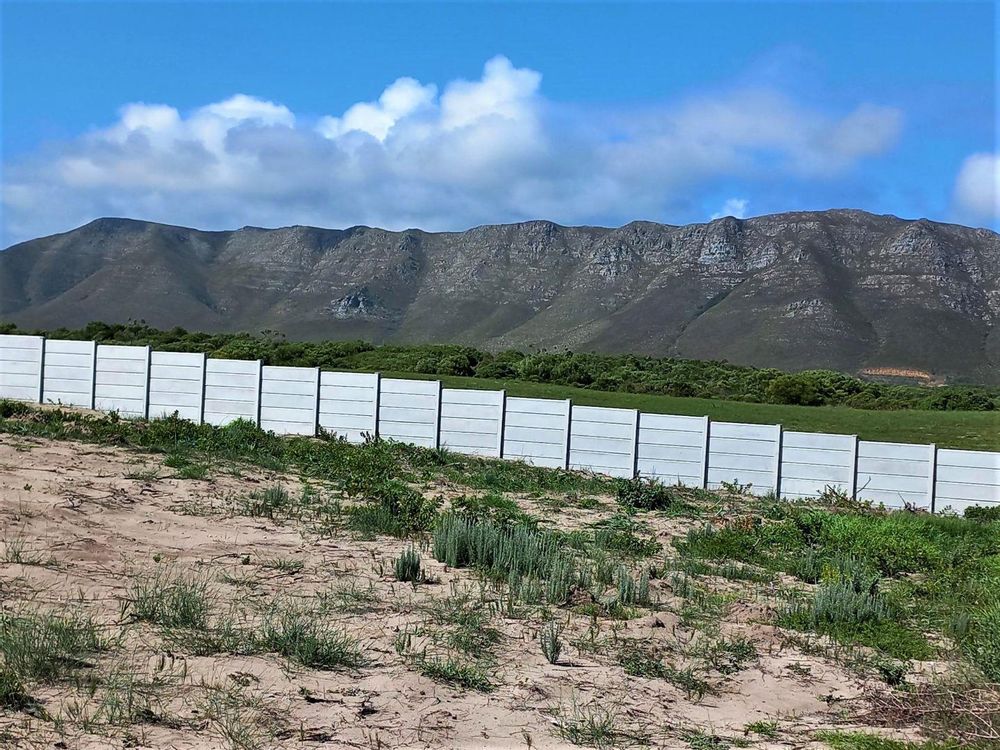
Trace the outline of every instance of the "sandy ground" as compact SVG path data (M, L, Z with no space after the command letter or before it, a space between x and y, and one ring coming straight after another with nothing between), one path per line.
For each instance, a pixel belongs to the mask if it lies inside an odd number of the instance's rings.
M497 689L489 694L442 684L421 675L393 646L400 631L427 627L429 603L466 592L479 598L481 585L469 570L451 571L425 553L424 562L436 582L414 586L393 580L392 562L408 544L394 539L358 540L345 531L323 537L296 525L227 514L227 499L279 482L298 492L298 479L249 471L238 477L217 471L209 480L181 480L155 456L73 443L0 437L0 527L8 553L0 564L0 596L5 611L73 606L95 616L110 633L123 633L119 648L100 659L103 667L122 659L126 669L162 677L161 719L128 727L88 726L78 718L96 710L100 692L92 698L72 684L30 690L56 722L10 711L0 712L0 747L138 748L242 748L219 721L206 716L204 697L216 688L241 697L235 713L255 727L260 747L397 748L573 748L558 732L564 718L610 712L623 733L617 745L628 745L631 734L656 747L689 748L692 730L757 747L823 747L809 739L814 728L844 726L864 687L856 675L826 657L801 651L770 623L767 605L744 600L729 604L720 628L723 635L743 634L753 640L759 657L737 674L706 676L715 691L698 700L665 680L628 676L617 661L615 645L634 638L667 654L682 654L700 635L679 626L678 603L665 580L652 581L660 610L630 620L597 622L597 650L576 647L592 625L590 617L565 612L567 647L558 664L548 664L538 647L539 618L508 619L498 612L492 623L501 633L492 674ZM277 656L190 656L164 642L157 627L129 623L121 608L130 582L165 566L206 576L220 601L264 604L276 596L301 597L344 588L374 592L371 601L327 614L359 641L370 664L356 670L325 672L295 666ZM766 739L744 731L747 724L764 720L778 722L780 739ZM602 511L560 513L560 525L574 525ZM274 566L278 559L299 561L300 571ZM662 538L668 538L677 520L656 527ZM27 564L11 561L13 548Z

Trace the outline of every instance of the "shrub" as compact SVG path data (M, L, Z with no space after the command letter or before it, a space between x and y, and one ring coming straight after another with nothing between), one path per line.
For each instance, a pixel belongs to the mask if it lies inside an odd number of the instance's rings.
M785 374L774 378L766 389L766 399L768 403L811 406L822 403L821 397L814 384L798 374Z
M616 500L623 508L645 510L664 510L670 508L679 502L676 491L657 481L640 477L636 477L632 479L619 479L615 481L615 488Z
M984 506L977 506L969 506L965 509L963 514L964 518L981 523L991 523L996 521L1000 521L1000 505Z

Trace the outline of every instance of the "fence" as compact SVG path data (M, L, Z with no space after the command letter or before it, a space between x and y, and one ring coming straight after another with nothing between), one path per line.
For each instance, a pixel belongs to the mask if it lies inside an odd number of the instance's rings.
M357 443L369 435L468 454L518 460L544 467L591 470L617 477L643 476L693 487L714 488L730 482L789 499L814 498L830 486L852 497L895 507L909 506L934 511L1000 504L1000 452L939 449L935 446L858 440L857 436L787 431L776 425L712 422L707 418L640 413L634 410L574 405L568 400L509 397L502 391L443 388L438 381L385 378L368 373L320 372L317 368L264 366L258 361L211 359L202 354L155 352L146 347L108 345L17 335L0 335L0 398L94 408L133 417L154 417L177 413L183 418L219 426L243 418L279 434L315 435L319 429Z

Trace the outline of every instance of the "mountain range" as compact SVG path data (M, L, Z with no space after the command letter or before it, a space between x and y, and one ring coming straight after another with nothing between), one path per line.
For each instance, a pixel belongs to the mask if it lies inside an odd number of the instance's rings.
M729 217L683 227L640 221L616 228L568 227L545 221L483 226L460 232L389 231L361 226L338 230L302 226L206 231L128 219L102 218L68 232L20 243L0 252L0 319L30 328L78 327L92 320L123 322L134 318L162 328L181 326L194 330L280 330L292 338L361 338L382 342L466 343L486 348L548 348L715 359L794 370L826 367L852 373L909 373L935 380L1000 384L1000 235L989 230L847 210L777 214L742 220Z

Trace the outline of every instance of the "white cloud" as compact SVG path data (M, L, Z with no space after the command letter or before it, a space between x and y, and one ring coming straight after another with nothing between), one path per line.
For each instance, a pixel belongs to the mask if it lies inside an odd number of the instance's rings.
M953 199L956 213L964 220L988 223L1000 220L1000 154L990 153L977 153L969 156L963 161L956 180Z
M67 229L101 215L123 215L208 228L305 223L326 226L366 224L395 228L459 229L480 223L546 218L565 223L619 223L635 219L705 218L692 207L736 179L743 185L779 179L833 182L866 159L891 149L902 125L899 111L866 103L838 115L805 106L774 90L739 88L653 107L583 108L548 100L541 94L541 74L497 56L487 62L478 81L454 80L439 87L404 77L392 82L375 100L354 104L339 114L303 121L285 106L243 94L184 113L166 104L133 103L122 108L116 123L4 165L3 204L7 242ZM735 199L722 209L733 214L745 213L745 199Z
M746 218L749 200L740 198L730 198L725 201L720 211L713 214L710 218L713 220L725 217L730 216L740 219Z

